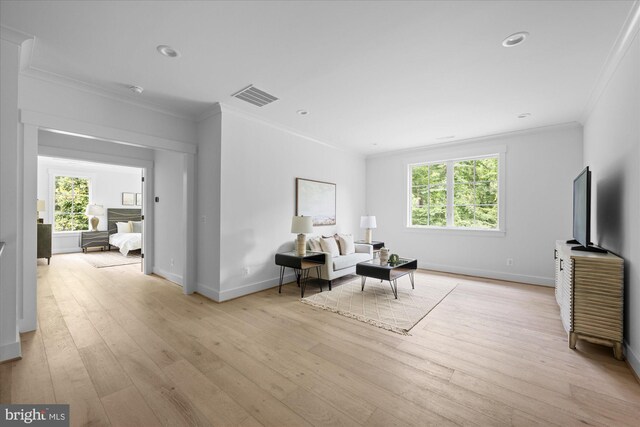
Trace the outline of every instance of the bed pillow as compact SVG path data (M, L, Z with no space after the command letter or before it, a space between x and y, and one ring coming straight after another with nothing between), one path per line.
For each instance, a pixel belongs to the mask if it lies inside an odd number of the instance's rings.
M345 255L355 253L355 246L353 236L350 234L338 234L340 251L340 255Z
M331 254L332 257L336 257L340 255L340 252L338 246L334 237L331 237L327 238L323 238L320 240L320 244L323 251L323 252L327 252Z
M129 223L131 227L131 232L136 233L142 233L142 221L129 221Z
M128 222L116 222L117 230L118 233L130 233L132 232L130 223Z

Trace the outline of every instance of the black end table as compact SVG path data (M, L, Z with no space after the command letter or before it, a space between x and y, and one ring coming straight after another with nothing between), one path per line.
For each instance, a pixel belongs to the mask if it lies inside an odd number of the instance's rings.
M401 258L395 263L381 263L379 258L362 262L356 265L356 274L361 276L362 291L363 291L367 277L389 281L392 290L397 300L397 279L405 275L409 275L411 281L412 289L415 289L414 284L414 273L417 268L417 259L412 259Z
M303 298L309 276L309 273L312 268L316 268L317 276L319 279L321 275L320 267L325 264L325 254L321 252L306 252L305 256L300 256L294 251L289 252L275 254L275 264L280 266L279 293L281 293L281 288L283 283L285 268L288 267L294 269L296 276L296 281L301 290L301 298ZM320 289L322 292L322 285L320 285Z

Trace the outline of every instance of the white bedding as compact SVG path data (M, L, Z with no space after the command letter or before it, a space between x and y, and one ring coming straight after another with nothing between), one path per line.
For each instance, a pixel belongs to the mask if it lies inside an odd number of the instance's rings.
M141 249L141 233L114 233L109 236L109 243L114 246L118 247L120 252L125 256L127 256L128 252L132 250Z

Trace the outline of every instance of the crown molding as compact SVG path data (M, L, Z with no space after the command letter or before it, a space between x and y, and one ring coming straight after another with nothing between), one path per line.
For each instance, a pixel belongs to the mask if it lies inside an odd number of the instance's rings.
M596 84L592 90L587 103L581 115L581 122L585 124L594 109L627 52L637 36L640 29L640 0L635 0L630 10L626 20L620 31L618 36L612 47L602 68Z
M219 102L216 102L211 108L205 111L196 118L195 122L200 122L212 117L217 116L222 114L222 108Z
M131 105L148 110L178 118L183 120L194 121L192 116L175 111L153 102L128 99L118 92L93 84L36 67L29 63L21 73L24 76L81 91Z
M392 156L396 156L424 151L446 148L453 148L467 144L480 142L502 138L524 135L541 132L558 130L576 128L582 128L582 124L577 121L571 122L531 128L520 130L491 134L447 142L443 142L397 150L388 151L367 155L366 158L368 159Z
M6 26L0 25L0 39L7 41L16 45L21 46L24 41L35 38L34 36Z

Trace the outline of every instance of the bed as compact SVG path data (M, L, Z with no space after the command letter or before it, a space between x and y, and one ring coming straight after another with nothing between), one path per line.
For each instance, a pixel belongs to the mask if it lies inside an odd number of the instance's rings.
M127 256L129 251L141 249L142 245L142 232L118 232L118 223L138 222L142 220L141 209L131 209L109 208L107 211L107 218L109 238L109 244L118 248L122 255Z

